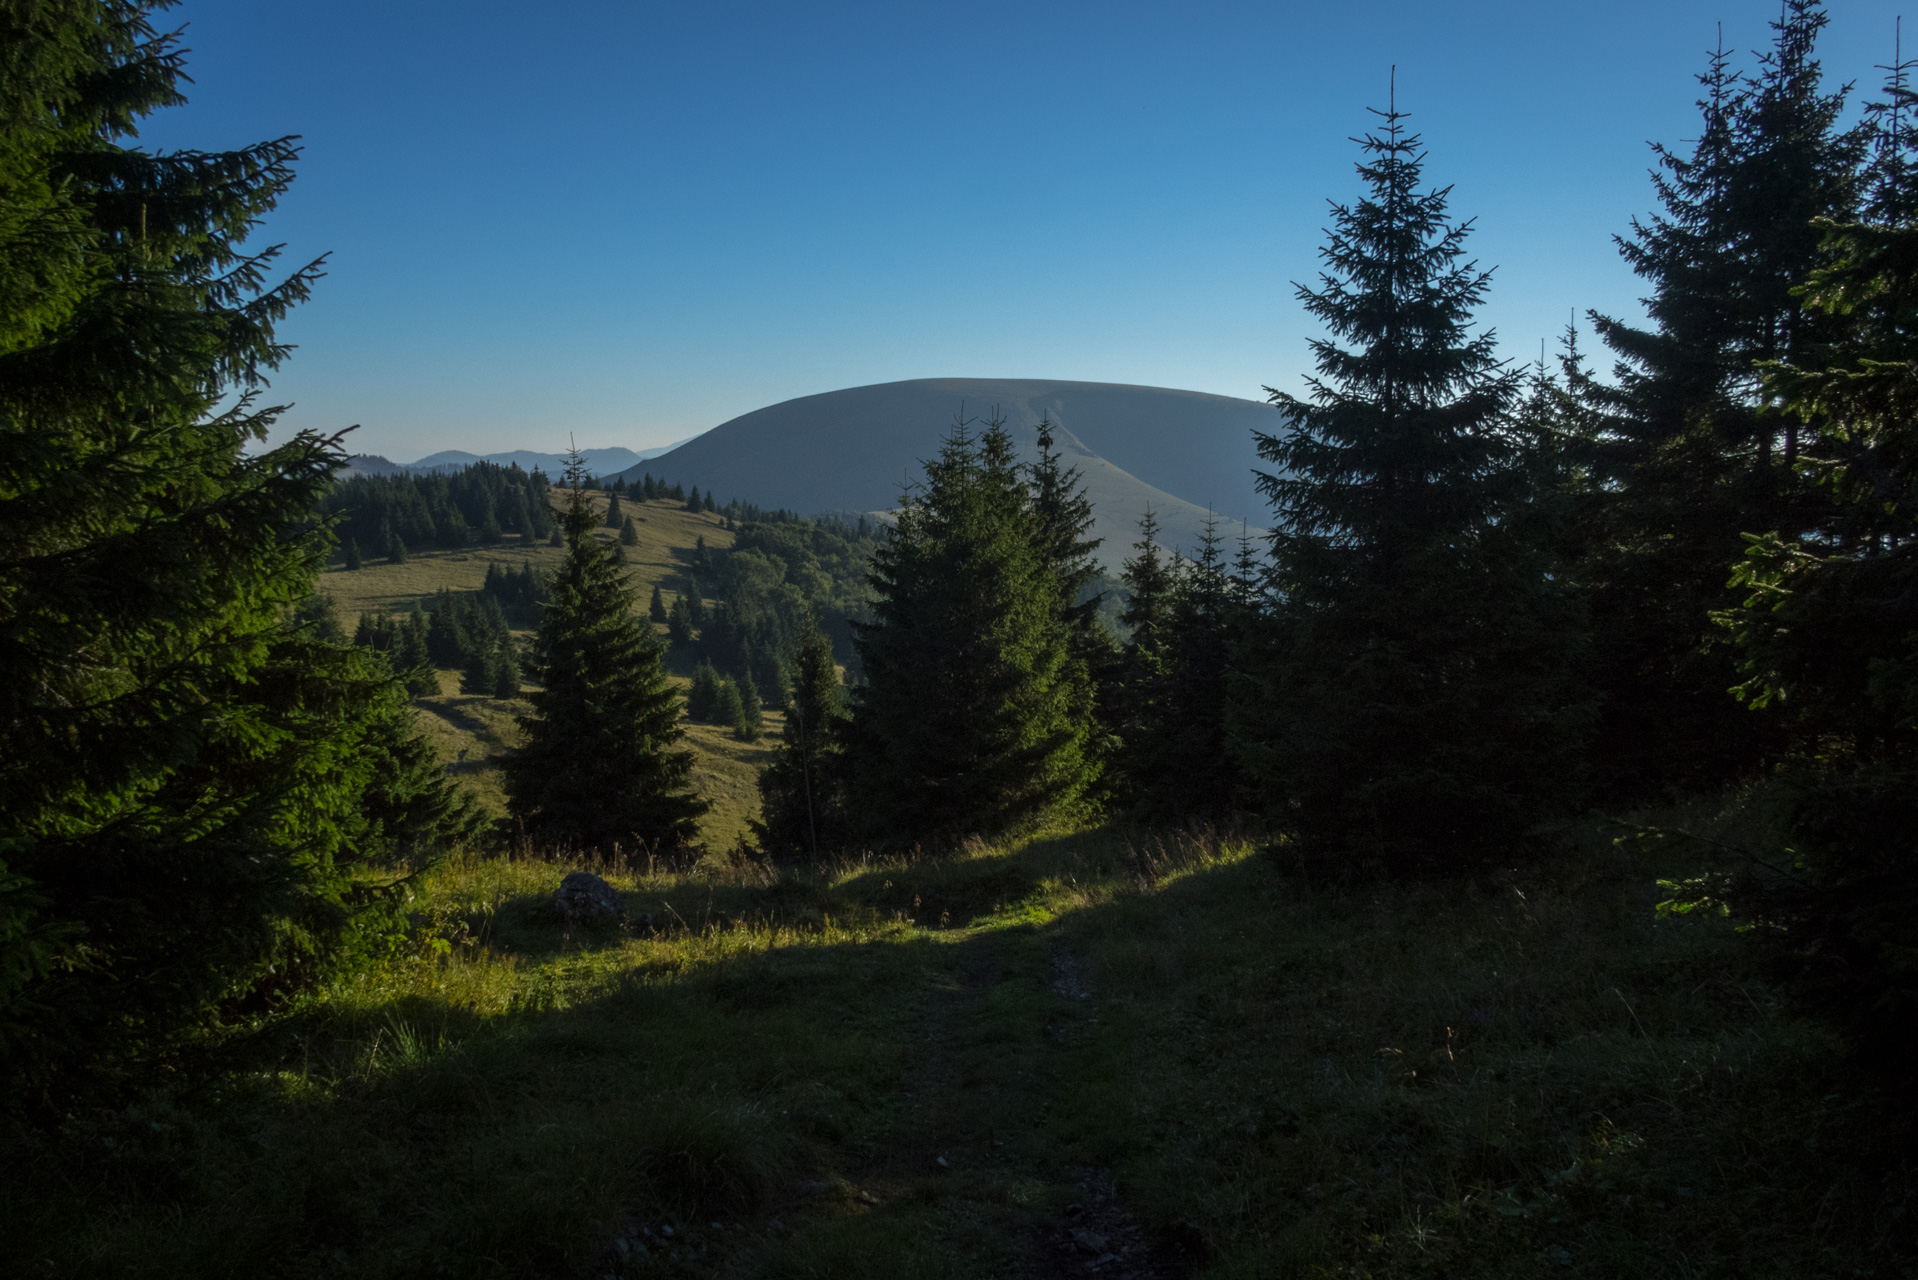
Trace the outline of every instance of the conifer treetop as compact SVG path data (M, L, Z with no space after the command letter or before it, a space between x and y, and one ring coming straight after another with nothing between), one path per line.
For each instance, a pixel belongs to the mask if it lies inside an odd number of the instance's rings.
M1352 204L1333 204L1318 286L1295 285L1298 299L1333 335L1310 343L1317 371L1305 400L1267 387L1289 430L1282 436L1258 435L1259 454L1284 470L1258 476L1259 487L1275 505L1274 546L1302 538L1334 545L1373 545L1426 539L1437 529L1467 525L1483 517L1496 496L1491 485L1512 451L1497 427L1523 376L1496 358L1493 331L1470 332L1472 315L1487 291L1492 273L1463 258L1472 223L1448 220L1449 187L1421 191L1425 152L1394 103L1378 115L1383 126L1355 140L1364 152L1356 168L1368 194Z

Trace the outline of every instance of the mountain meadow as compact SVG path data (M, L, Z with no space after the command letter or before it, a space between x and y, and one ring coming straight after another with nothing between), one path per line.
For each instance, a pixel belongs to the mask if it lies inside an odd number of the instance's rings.
M154 0L0 0L0 1169L0 1270L17 1277L1300 1277L1900 1277L1918 1270L1912 1069L1918 1023L1918 101L1902 61L1868 94L1825 76L1818 0L1785 0L1763 53L1702 68L1697 139L1654 150L1653 213L1618 230L1648 300L1643 321L1589 313L1534 367L1505 362L1475 317L1496 285L1444 180L1446 139L1422 140L1395 101L1367 117L1300 308L1318 327L1311 379L1262 403L1114 384L948 379L883 384L778 404L609 475L579 452L354 466L347 435L281 429L267 377L294 355L276 328L322 281L324 261L289 265L260 236L294 179L295 139L218 152L144 147L138 122L185 99L187 57ZM874 499L870 474L911 454L901 486Z

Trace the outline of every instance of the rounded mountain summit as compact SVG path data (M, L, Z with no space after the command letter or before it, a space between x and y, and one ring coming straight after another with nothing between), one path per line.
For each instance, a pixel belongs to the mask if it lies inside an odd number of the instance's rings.
M1054 427L1055 446L1081 474L1094 507L1103 562L1116 566L1137 538L1138 522L1149 506L1160 522L1162 545L1192 551L1211 512L1228 544L1247 526L1256 534L1267 506L1255 489L1256 454L1252 433L1277 430L1279 419L1267 404L1193 391L1119 384L1044 380L941 378L884 383L797 398L739 416L624 474L636 479L643 471L712 491L720 502L735 499L810 515L828 512L881 512L897 506L902 486L922 478L922 462L933 456L958 417L974 420L975 433L994 412L1003 417L1023 458L1035 457L1037 425L1048 418Z

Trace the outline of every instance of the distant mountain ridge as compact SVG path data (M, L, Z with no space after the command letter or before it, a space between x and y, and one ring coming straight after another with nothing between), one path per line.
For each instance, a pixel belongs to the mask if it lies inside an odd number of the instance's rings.
M1140 519L1149 506L1161 525L1160 543L1191 553L1199 542L1210 510L1229 549L1243 527L1256 536L1268 507L1255 488L1254 470L1271 468L1257 458L1252 433L1278 429L1278 417L1267 404L1198 392L1134 385L1046 380L942 378L877 384L793 399L737 417L624 474L636 479L641 469L714 491L720 502L734 498L808 514L831 511L881 511L896 506L902 484L917 479L960 411L981 422L997 406L1023 458L1036 456L1036 428L1043 418L1053 423L1056 446L1082 472L1095 512L1095 534L1105 540L1099 556L1110 568L1131 554Z
M354 455L349 464L348 473L379 475L456 471L483 461L503 466L516 465L529 472L537 467L556 479L568 464L567 454L522 450L479 455L460 450L441 451L411 463L395 463L378 455ZM580 454L590 473L596 476L616 473L680 447L695 437L689 437L666 445L638 451L620 447L581 450Z

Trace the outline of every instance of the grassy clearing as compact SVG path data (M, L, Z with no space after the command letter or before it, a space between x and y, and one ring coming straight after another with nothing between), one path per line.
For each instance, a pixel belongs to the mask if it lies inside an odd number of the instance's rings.
M515 539L500 547L411 553L405 565L369 561L358 572L336 567L323 574L318 589L332 597L342 625L350 635L362 612L407 613L441 589L478 590L491 563L514 569L529 561L541 572L557 567L563 551L543 544L527 546ZM437 746L450 771L493 817L505 816L505 799L498 758L519 743L516 718L526 707L515 701L459 694L459 673L441 671L441 695L416 700L421 731ZM732 849L758 812L757 774L768 763L783 726L783 715L771 711L764 717L765 739L749 745L712 726L689 725L687 743L697 754L693 784L714 806L702 825L701 840L709 850ZM671 500L622 499L622 510L639 517L637 545L626 549L627 565L644 602L656 584L672 595L687 590L691 558L698 537L713 549L730 548L735 535L721 527L717 514L688 512ZM690 683L691 661L676 654L671 680L682 692ZM588 501L603 513L607 496L589 492ZM603 528L595 535L603 541L614 541L615 531Z
M1234 842L1096 831L910 865L869 861L817 877L775 877L748 863L656 878L611 872L625 904L619 923L569 937L545 905L565 865L469 859L438 870L417 906L430 924L415 953L223 1048L214 1084L73 1122L57 1141L20 1139L0 1206L0 1255L18 1275L979 1277L1066 1274L1256 1276L1899 1275L1908 1182L1859 1105L1831 1084L1835 1049L1817 1029L1786 1014L1724 921L1655 921L1655 880L1688 870L1622 854L1595 837L1560 869L1436 887L1314 888Z
M539 571L550 571L560 563L564 550L541 543L527 545L516 537L499 546L410 552L406 563L398 565L369 559L360 570L350 572L337 565L323 573L317 588L332 597L344 627L350 634L362 612L406 613L441 589L478 590L491 563L514 569L529 561ZM684 591L695 541L702 536L710 548L731 548L734 534L722 528L717 514L689 512L670 500L645 501L622 498L622 510L639 518L636 546L626 548L626 563L644 601L656 583L669 593ZM606 494L588 491L588 503L603 514L607 503ZM617 540L615 530L600 528L595 536L606 543Z
M435 744L450 773L495 817L504 817L507 808L499 759L521 741L516 717L528 710L524 702L458 694L459 676L453 671L440 672L442 694L416 700L417 722L424 735ZM764 735L757 743L745 743L716 726L688 723L685 744L695 752L693 786L714 805L701 824L701 842L717 854L731 849L748 831L748 823L759 814L758 773L770 760L784 725L784 713L769 711L763 715ZM668 678L683 694L691 679L677 673Z

